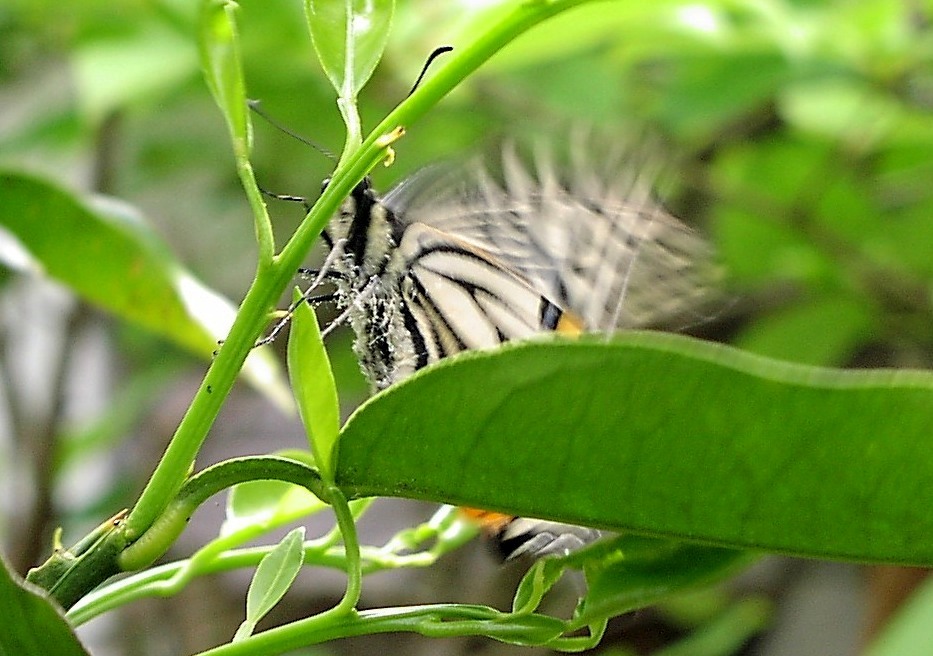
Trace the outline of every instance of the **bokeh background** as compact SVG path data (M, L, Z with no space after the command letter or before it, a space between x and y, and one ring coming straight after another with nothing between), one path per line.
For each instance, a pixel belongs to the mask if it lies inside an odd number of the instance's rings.
M491 61L415 126L397 145L396 165L373 173L382 189L431 162L494 152L503 139L542 136L566 140L581 126L604 140L636 129L652 135L668 159L663 195L672 211L708 234L730 271L729 293L737 300L702 332L748 350L796 362L839 367L931 367L933 346L933 6L921 0L737 0L617 2L592 3L537 27ZM254 274L255 249L249 208L237 181L225 128L199 72L195 33L198 3L185 0L79 0L64 4L38 0L0 0L0 166L40 174L82 193L114 195L136 207L176 256L200 278L236 303ZM45 558L55 525L73 539L135 498L199 383L206 364L162 340L83 304L60 285L0 267L0 547L20 572ZM606 653L652 653L692 632L732 627L711 653L780 654L854 654L925 575L921 571L769 558L728 585L615 621L602 649ZM344 135L331 88L316 62L299 0L241 0L239 15L249 95L282 123L337 153ZM249 572L197 582L176 599L140 602L85 626L81 635L97 654L186 654L229 639L241 619ZM399 0L386 56L359 100L364 124L371 127L407 94L429 52L455 39L487 1ZM452 600L507 605L522 565L503 565L478 541L429 570L380 574L364 582L365 606ZM236 390L214 428L199 463L305 444L299 424L245 385ZM333 163L313 149L257 119L253 164L263 188L314 198ZM322 646L306 653L518 653L518 649L484 641L378 636ZM329 607L341 592L341 575L307 571L265 626ZM362 524L364 539L375 544L432 513L428 505L385 501ZM336 334L330 345L346 413L368 395L344 334ZM221 498L200 511L170 557L184 557L215 535L224 510ZM300 208L284 203L272 205L279 243L302 219ZM762 612L728 614L750 598Z

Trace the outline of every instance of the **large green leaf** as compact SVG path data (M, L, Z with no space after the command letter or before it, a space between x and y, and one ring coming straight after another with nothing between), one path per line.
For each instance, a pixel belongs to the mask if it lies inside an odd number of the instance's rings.
M58 656L88 656L86 652L62 615L52 602L42 596L38 588L23 582L8 571L5 561L0 558L0 613L4 619L0 631L0 656L47 656L51 654Z
M233 304L203 284L177 262L164 244L131 208L111 200L88 202L42 179L11 171L0 171L0 263L13 267L28 269L58 281L86 300L204 357L209 357L217 347L217 340L225 337L235 313ZM291 399L277 362L271 354L257 349L248 358L244 371L251 381L283 407L290 407Z
M633 332L611 341L537 342L508 347L497 353L473 353L441 363L384 392L359 409L345 426L339 445L337 481L348 493L429 499L581 524L706 542L731 547L777 551L805 556L933 565L933 487L933 459L929 458L933 412L933 373L892 371L842 371L793 365L678 336Z

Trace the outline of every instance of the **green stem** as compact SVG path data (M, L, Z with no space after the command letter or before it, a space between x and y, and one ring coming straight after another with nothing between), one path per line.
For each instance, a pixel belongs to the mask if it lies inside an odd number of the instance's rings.
M322 230L327 220L363 177L385 156L386 146L378 142L397 127L411 125L457 86L465 78L507 44L535 25L563 11L596 0L539 0L520 3L497 23L482 26L486 31L475 41L451 54L437 73L425 81L414 93L401 103L369 134L353 157L348 160L345 166L339 165L318 202L280 253L278 260L283 266L298 268L311 242Z
M170 547L184 529L188 520L197 508L208 499L221 491L239 483L255 480L282 480L304 487L327 503L326 492L322 486L320 476L316 470L300 462L275 456L249 456L220 462L206 469L189 479L165 510L146 532L120 554L118 563L125 572L140 569L152 563Z
M323 628L346 622L354 623L358 617L355 608L360 596L362 580L362 573L360 551L353 514L342 492L337 487L330 487L328 491L328 496L334 510L338 526L343 537L345 550L345 563L348 580L344 596L334 608L302 621L293 624L303 624L303 631L313 630L317 627ZM235 650L237 646L256 639L253 637L223 646ZM261 655L262 651L254 651L254 646L244 653ZM275 645L273 653L281 653L282 649Z
M271 221L256 182L249 160L252 130L245 95L245 85L240 54L240 39L236 21L237 4L229 0L205 0L202 5L199 27L200 36L199 45L202 67L205 73L205 80L225 118L231 138L237 172L250 204L254 219L254 226L258 247L258 270L262 271L271 264L275 251L274 238Z
M345 97L341 96L337 101L338 108L342 117L347 130L347 135L341 156L340 163L346 162L360 146L362 139L362 127L355 97Z
M249 536L237 535L228 541L226 536L212 542L190 558L143 570L102 587L82 598L66 615L72 626L79 626L105 613L140 599L173 596L181 592L195 577L245 568L254 568L277 545L231 549L230 542L242 543L244 539L258 537L251 532ZM430 567L440 557L460 545L462 542L448 544L445 548L402 555L386 553L382 548L361 547L361 569L363 576L390 569ZM344 549L324 544L330 540L320 539L304 544L304 565L324 567L347 571L347 561Z
M254 219L254 229L256 236L258 248L258 269L260 273L274 262L275 246L274 235L270 218L265 203L259 190L251 164L248 158L248 153L245 143L240 147L235 147L235 157L237 172L248 199Z
M342 492L334 486L329 491L329 498L334 511L338 527L342 535L345 549L346 563L347 585L344 596L336 607L331 611L336 615L348 613L354 610L360 598L362 583L362 574L360 548L353 514Z
M208 370L205 377L154 472L126 520L125 527L128 540L132 542L147 530L179 491L209 430L233 384L247 356L254 345L265 324L265 319L280 291L291 276L273 268L260 273L245 298L228 336Z
M240 568L255 567L276 545L237 549L241 545L254 539L274 528L295 520L298 516L276 516L276 521L249 525L212 541L200 549L190 558L148 569L108 584L87 595L66 614L72 625L80 625L106 612L139 599L159 596L166 597L179 593L190 581L199 576ZM456 520L456 514L441 510L427 523L414 529L405 529L381 547L360 546L361 572L365 575L390 569L430 566L445 554L457 549L476 535L476 526ZM338 527L320 538L306 542L304 546L304 564L348 570L345 549L334 545L341 535ZM372 501L367 499L349 503L354 520L364 513ZM432 539L437 541L426 551L413 551L418 545Z
M84 595L109 577L118 573L117 557L125 548L127 544L122 530L122 512L102 524L83 539L71 551L64 551L59 547L48 561L41 566L30 571L26 579L46 589L53 598L64 608L69 608Z
M564 621L547 616L533 614L518 616L484 606L460 604L437 604L419 606L381 609L372 611L334 616L331 611L256 634L240 642L222 645L200 653L199 656L273 656L306 646L346 637L395 632L412 632L431 637L448 637L482 635L512 644L539 645L555 639L563 631Z
M246 568L254 568L276 545L235 549L217 549L229 546L226 538L220 538L198 552L191 558L150 568L109 584L86 596L66 614L71 625L78 626L109 611L140 599L156 597L171 597L182 591L190 581L199 576ZM344 570L346 561L343 549L323 546L316 540L305 544L303 564ZM368 571L379 571L388 568L375 563L367 568ZM238 535L233 540L240 542L243 536Z

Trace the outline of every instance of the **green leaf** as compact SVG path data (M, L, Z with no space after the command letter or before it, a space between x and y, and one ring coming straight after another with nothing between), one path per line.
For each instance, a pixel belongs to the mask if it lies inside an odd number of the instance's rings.
M595 544L585 549L560 558L551 557L537 560L519 584L513 603L514 613L530 613L536 611L544 596L568 569L581 570L586 574L587 590L565 632L571 633L586 626L596 626L615 616L655 603L676 593L720 579L756 558L748 552L701 546L666 540L629 535L621 535Z
M605 564L587 568L588 591L578 616L574 618L574 625L581 626L616 616L654 603L674 593L713 582L732 572L738 567L749 563L754 558L746 552L681 543L653 540L644 544L645 539L634 536L622 536L613 540L618 555ZM636 551L634 558L628 554L629 550ZM646 553L646 544L649 550L654 546L653 552Z
M870 246L875 259L895 269L905 269L926 280L933 280L933 260L930 256L929 244L933 243L933 221L928 220L933 213L933 198L929 198L891 214L890 221L879 222L874 231L873 240Z
M381 58L387 42L394 8L394 0L306 0L306 13L313 44L319 60L326 74L340 97L350 99L355 97L369 79Z
M566 567L561 559L551 558L541 558L534 563L519 583L512 603L513 613L520 614L534 612L540 604L544 596L562 576Z
M772 604L765 598L749 598L740 600L709 623L701 627L679 642L656 653L656 656L729 656L740 652L743 645L760 632L767 628L772 616Z
M339 431L339 404L333 375L314 312L306 302L302 301L300 292L296 290L293 301L298 303L293 314L291 331L289 337L287 360L290 379L301 417L308 436L312 453L325 481L333 481L333 452Z
M803 201L822 197L816 192L825 189L827 183L833 181L840 170L838 153L829 143L802 139L796 135L779 131L765 143L751 143L744 140L726 147L717 157L710 172L713 191L739 208L754 208L760 214L767 210L767 218L788 222Z
M23 581L9 570L6 562L0 557L0 612L3 618L3 626L0 630L0 654L14 656L45 656L52 654L59 656L89 656L82 646L69 625L55 605L46 598L40 589Z
M210 358L217 347L217 340L225 337L235 315L235 306L198 280L175 260L164 244L133 209L110 199L96 199L92 204L42 179L10 171L0 171L0 261L19 269L40 273L65 285L85 300L159 335L205 358ZM255 349L248 358L243 372L253 384L281 407L290 408L291 401L283 383L278 363L267 349Z
M686 138L702 142L712 137L744 113L748 113L765 103L788 75L788 63L780 53L764 49L760 52L746 51L723 53L717 48L705 55L697 54L690 58L675 58L671 78L664 86L654 91L652 99L657 99L657 117L663 124Z
M280 525L322 510L327 506L309 491L301 487L283 481L271 480L259 480L242 483L231 488L227 502L226 517L221 527L220 534L227 535L249 526L271 527Z
M806 281L823 280L832 275L835 270L831 261L810 241L799 232L779 221L753 213L739 207L721 206L715 212L715 225L720 254L732 278L749 283L761 283L775 278Z
M869 83L857 78L829 79L823 78L815 80L801 80L787 86L777 96L779 110L788 123L803 130L838 141L847 142L854 148L862 149L884 136L898 119L900 108L895 98L881 93Z
M252 136L246 100L245 84L242 70L238 32L234 16L237 6L232 0L203 0L199 34L199 48L201 63L208 86L223 114L234 143L248 147Z
M219 534L225 536L249 527L267 530L315 513L328 506L306 488L281 480L260 480L256 479L237 484L231 488L227 496L226 515ZM313 459L307 451L288 449L279 452L275 455L298 461L312 467L316 466Z
M360 408L342 429L337 464L337 482L350 496L388 495L439 501L570 523L805 556L933 565L931 462L927 455L933 416L933 373L916 371L842 371L793 365L678 336L634 331L610 341L536 342L510 346L493 353L472 353L440 363L385 391Z
M933 624L929 621L933 614L933 579L927 578L893 617L865 652L865 656L899 656L926 653L933 642Z
M246 618L237 631L232 641L241 640L251 635L256 625L278 602L288 590L300 570L303 558L302 544L305 530L303 526L291 530L280 543L260 561L247 593L247 603Z

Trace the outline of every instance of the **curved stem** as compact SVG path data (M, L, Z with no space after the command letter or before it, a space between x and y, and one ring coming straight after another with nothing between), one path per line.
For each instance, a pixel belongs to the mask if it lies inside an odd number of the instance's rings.
M329 496L335 515L338 527L342 535L345 547L346 561L347 585L344 596L332 612L337 615L349 612L355 609L360 597L362 584L362 574L360 548L354 518L346 499L338 488L332 487L329 491Z
M431 637L447 637L481 635L512 644L529 645L545 644L560 636L565 622L556 618L535 614L517 616L484 606L461 604L435 604L409 607L389 608L335 616L332 611L262 632L236 643L229 643L202 652L197 656L272 656L310 645L317 644L338 638L394 632L412 632Z
M179 593L195 577L241 568L255 567L276 545L237 548L274 528L282 526L307 514L277 515L273 521L250 525L211 541L189 558L144 570L103 586L82 598L66 615L73 625L78 626L106 612L139 599L159 596L166 597ZM459 521L455 509L448 507L440 510L426 523L413 529L405 529L380 547L360 546L361 573L366 575L390 569L429 567L444 555L458 548L476 536L477 528L473 524ZM304 564L347 570L346 549L335 544L340 538L339 526L321 537L304 544ZM371 504L371 498L348 503L354 519L358 519ZM426 550L416 550L418 546L433 539L437 541Z
M265 319L291 275L273 267L259 273L243 302L228 336L222 345L154 472L126 520L125 529L128 540L132 542L145 532L161 514L171 499L175 498L185 481L186 476L244 362L265 324Z
M307 489L323 501L327 502L328 491L323 488L319 474L316 470L300 462L276 456L250 456L224 461L208 468L190 478L165 510L146 532L120 554L118 563L125 572L140 569L153 562L171 546L183 530L194 511L205 501L221 491L239 483L255 480L280 480L290 482Z

